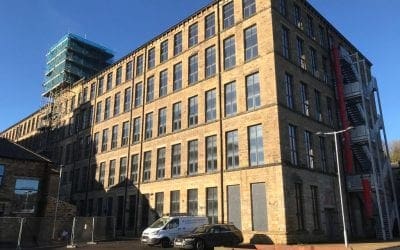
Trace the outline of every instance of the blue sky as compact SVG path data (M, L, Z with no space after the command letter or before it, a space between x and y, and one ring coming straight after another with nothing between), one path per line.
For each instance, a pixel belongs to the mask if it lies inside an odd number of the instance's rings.
M123 56L213 0L84 0L53 1L49 0L6 0L1 2L0 15L0 87L1 91L0 106L0 132L39 108L42 104L41 97L45 66L45 55L49 48L68 32L75 33L108 47L115 52L116 58ZM321 0L308 1L318 10L365 55L374 63L373 74L377 77L384 111L385 123L389 140L400 139L400 116L396 106L400 104L397 84L400 83L400 61L400 20L397 13L400 8L400 0L337 0L333 1Z

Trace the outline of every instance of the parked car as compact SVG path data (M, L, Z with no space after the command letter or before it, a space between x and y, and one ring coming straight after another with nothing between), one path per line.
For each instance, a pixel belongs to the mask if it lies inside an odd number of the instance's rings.
M174 241L175 237L189 233L201 225L208 224L208 218L204 216L166 216L158 219L150 226L144 230L142 234L141 241L143 244L152 245L156 245L161 244L162 247L168 247L172 245Z
M182 236L176 238L174 242L174 247L188 249L205 250L203 249L211 248L217 246L233 246L237 245L243 241L243 237L241 231L232 224L210 224L208 225L204 225L197 228L189 234Z

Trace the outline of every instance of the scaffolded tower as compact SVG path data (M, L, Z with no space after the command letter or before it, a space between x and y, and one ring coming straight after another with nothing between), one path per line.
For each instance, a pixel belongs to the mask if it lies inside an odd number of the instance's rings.
M59 111L63 110L61 106L64 102L63 94L68 93L68 89L76 82L80 79L93 75L111 64L113 55L111 51L105 47L73 34L67 34L57 43L49 51L46 56L46 67L45 80L43 85L44 89L42 95L44 99L45 116L42 122L43 127L53 127L58 125L57 118L60 117Z

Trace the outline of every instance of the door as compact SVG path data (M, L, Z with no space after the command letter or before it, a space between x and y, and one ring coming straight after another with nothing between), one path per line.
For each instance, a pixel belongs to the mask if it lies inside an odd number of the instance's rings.
M330 208L325 208L325 222L326 228L325 228L327 235L329 239L333 239L335 235L335 214L334 209Z

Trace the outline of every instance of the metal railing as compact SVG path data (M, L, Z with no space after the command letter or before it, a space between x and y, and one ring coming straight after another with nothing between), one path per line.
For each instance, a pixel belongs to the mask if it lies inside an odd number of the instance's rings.
M116 222L115 217L78 217L58 218L54 223L54 217L0 217L0 249L19 249L28 247L35 247L61 245L89 244L93 244L98 241L113 240L116 238ZM53 225L55 233L53 235Z

